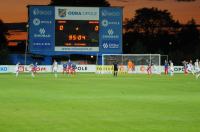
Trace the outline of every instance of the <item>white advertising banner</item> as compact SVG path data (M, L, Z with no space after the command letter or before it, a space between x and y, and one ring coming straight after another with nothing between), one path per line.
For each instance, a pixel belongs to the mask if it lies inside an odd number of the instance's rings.
M76 65L76 72L89 72L87 73L91 72L95 73L96 71L96 65ZM52 66L50 65L38 65L36 69L36 72L40 73L51 72L52 72ZM9 66L0 66L0 73L15 73L15 65L11 65ZM30 67L26 65L27 66L23 65L20 65L18 69L19 69L19 72L23 73L23 72L27 73L25 72L29 72L31 71ZM63 67L64 66L60 65L58 67L58 72L63 72Z
M105 66L99 65L76 65L76 72L94 73L101 74L112 74L113 70L113 66L111 65L103 65ZM133 71L129 71L127 70L127 66L121 65L123 66L119 66L119 73L127 72L131 74L138 73L143 74L147 74L147 66L142 66L144 65L139 66L135 66L135 69ZM15 65L0 65L0 73L14 73L15 71ZM38 65L36 71L39 73L52 72L52 66L50 65ZM157 74L164 73L164 66L153 66L152 68L152 72L153 74ZM174 66L174 73L184 73L184 71L183 66ZM19 67L19 71L22 72L30 72L30 70L29 66L20 65ZM58 72L63 72L63 66L61 65L59 65L58 70Z
M135 69L131 70L133 71L128 71L128 70L127 66L123 65L119 65L118 68L119 75L121 73L126 73L124 72L131 74L136 74L134 73L141 74L147 74L147 66L142 66L144 65L139 66L135 66ZM96 69L96 73L99 74L109 74L113 73L113 66L111 65L107 65L105 66L97 66ZM160 66L153 66L152 69L152 73L155 74L159 74L163 71L164 73L164 69L162 70Z
M99 20L99 8L93 7L55 7L55 19L58 20Z

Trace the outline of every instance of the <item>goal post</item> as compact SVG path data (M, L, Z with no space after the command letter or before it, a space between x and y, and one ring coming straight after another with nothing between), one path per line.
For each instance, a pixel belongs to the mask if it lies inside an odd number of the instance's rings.
M111 73L112 68L111 68L114 62L118 63L119 71L119 73L147 73L147 68L149 64L152 64L152 73L155 74L161 74L161 66L160 68L161 62L161 55L159 54L103 54L102 57L102 66L99 66L99 70L101 70L101 73ZM132 62L134 66L133 71L129 71L128 66L128 62L130 61Z

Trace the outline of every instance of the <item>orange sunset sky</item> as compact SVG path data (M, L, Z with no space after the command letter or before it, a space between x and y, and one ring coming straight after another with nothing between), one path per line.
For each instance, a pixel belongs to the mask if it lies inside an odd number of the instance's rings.
M193 1L189 2L178 2L175 0L108 0L111 4L113 6L123 6L124 8L124 18L130 18L134 16L135 12L135 10L140 8L147 7L156 7L160 9L166 9L170 11L175 19L181 21L179 22L185 23L193 18L195 19L198 24L200 24L200 0ZM32 5L30 4L39 5L43 5L47 4L51 1L49 0L2 0L0 6L0 19L2 19L5 23L18 22L26 22L27 20L27 10L26 5Z

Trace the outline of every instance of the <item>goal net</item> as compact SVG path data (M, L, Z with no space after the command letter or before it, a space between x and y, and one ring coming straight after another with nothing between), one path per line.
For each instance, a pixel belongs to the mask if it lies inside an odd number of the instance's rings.
M160 56L162 55L158 54L103 54L102 57L102 65L97 67L97 73L106 74L111 74L113 71L113 63L117 63L118 65L118 70L119 74L128 73L143 73L143 74L147 73L147 71L148 65L152 64L151 69L152 73L155 74L161 74L161 70L160 63L161 59ZM130 61L132 65L132 68L129 67Z

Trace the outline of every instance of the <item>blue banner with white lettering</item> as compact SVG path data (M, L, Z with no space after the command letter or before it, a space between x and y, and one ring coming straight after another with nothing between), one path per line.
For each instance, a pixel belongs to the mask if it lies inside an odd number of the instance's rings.
M0 64L0 73L8 73L9 71L9 66L3 65L1 66Z
M48 6L30 6L29 9L29 51L33 53L39 51L42 53L48 52L51 51L51 53L54 49L55 41L55 16L54 7Z
M100 8L100 32L99 36L100 44L100 52L103 53L111 54L114 53L122 53L122 25L123 13L122 9L123 8L102 7L104 8Z

